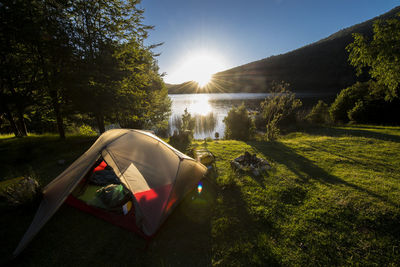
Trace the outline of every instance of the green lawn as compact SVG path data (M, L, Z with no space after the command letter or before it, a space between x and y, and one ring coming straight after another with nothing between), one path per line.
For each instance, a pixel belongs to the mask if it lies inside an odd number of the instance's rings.
M144 241L135 235L101 220L64 205L49 222L16 261L12 262L17 265L78 265L82 266L105 265L193 266L316 265L400 265L400 127L387 127L358 125L350 126L309 130L305 133L292 133L275 142L253 141L249 142L231 141L195 142L199 146L205 146L217 156L217 173L205 184L201 196L194 192L181 204L165 223L147 249ZM91 137L72 137L62 142L54 136L34 136L23 139L7 138L0 139L0 180L6 180L28 174L33 176L45 185L88 148L95 139ZM8 258L31 221L34 209L8 209L0 218L0 264ZM254 153L272 162L272 170L260 177L232 172L229 162L245 151ZM61 159L67 160L64 165L56 163Z

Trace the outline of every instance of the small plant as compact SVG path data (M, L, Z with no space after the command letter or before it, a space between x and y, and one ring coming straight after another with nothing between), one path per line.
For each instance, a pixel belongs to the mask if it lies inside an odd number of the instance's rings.
M218 141L219 137L219 133L217 132L215 132L215 139L217 139Z
M91 127L91 126L85 124L79 127L79 134L81 135L88 136L97 135L96 131L94 131Z

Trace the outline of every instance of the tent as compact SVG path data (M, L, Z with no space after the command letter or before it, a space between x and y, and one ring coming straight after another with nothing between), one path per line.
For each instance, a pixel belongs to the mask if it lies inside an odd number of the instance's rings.
M154 135L146 131L126 129L115 129L108 131L101 135L89 149L56 178L43 189L43 198L31 224L14 252L14 257L20 253L64 202L138 233L145 237L152 237L175 207L184 196L194 188L206 172L207 167L175 149ZM132 207L128 213L115 213L91 206L75 197L71 194L78 185L84 181L95 168L100 168L99 160L111 168L125 189L131 192Z

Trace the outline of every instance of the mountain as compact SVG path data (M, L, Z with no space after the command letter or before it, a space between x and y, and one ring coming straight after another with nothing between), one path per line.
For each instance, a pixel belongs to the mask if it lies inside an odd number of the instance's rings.
M184 94L195 93L200 92L200 88L201 89L198 83L194 81L189 81L181 84L170 84L166 83L166 87L167 87L169 93Z
M400 10L400 5L385 14L364 22L339 31L319 41L284 54L269 57L214 74L211 83L202 91L213 92L268 92L270 88L272 81L283 81L287 82L291 85L291 89L295 92L317 93L322 94L333 95L337 93L342 89L352 85L357 80L354 69L348 63L348 54L345 48L349 43L353 42L352 33L361 33L372 37L372 23L377 19L386 19L395 16ZM179 85L169 85L169 93L196 93L200 89L195 82L187 82Z

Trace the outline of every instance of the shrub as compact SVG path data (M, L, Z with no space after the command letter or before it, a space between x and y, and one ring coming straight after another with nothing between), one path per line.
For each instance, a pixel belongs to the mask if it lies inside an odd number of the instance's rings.
M358 82L357 83L347 88L342 90L338 95L335 100L330 107L329 111L331 118L334 122L349 122L348 112L355 106L355 104L358 100L362 99L368 94L369 88L369 82L364 83Z
M348 111L348 117L351 121L358 122L364 122L368 120L367 116L366 118L367 113L367 111L366 113L367 108L364 103L361 99L357 101L352 109Z
M164 137L162 138L167 138L169 134L169 130L170 130L168 126L168 121L163 121L158 123L153 127L155 128L152 128L157 136Z
M278 122L280 118L280 115L276 115L278 116L273 117L271 121L269 121L266 125L266 132L265 136L267 140L274 140L278 138L280 134L280 130L278 126Z
M330 121L329 107L324 101L320 100L319 100L317 104L316 104L305 118L308 122L318 124L329 123Z
M266 123L266 136L268 140L272 140L277 138L282 130L286 130L294 124L296 123L296 113L302 105L301 100L295 98L295 94L288 89L289 84L283 82L279 83L274 82L272 85L272 91L270 94L261 104L262 113Z
M81 135L88 136L97 135L97 132L92 129L91 126L85 124L79 127L79 134Z
M386 89L381 85L374 81L370 80L370 81L362 83L359 82L341 91L331 106L329 110L332 120L336 122L345 122L352 121L358 123L375 123L396 124L400 123L400 119L398 115L400 112L400 98L395 98L389 101L385 100L386 94Z
M5 189L0 192L0 197L5 199L5 202L10 206L16 207L19 206L30 206L35 204L39 198L41 190L38 182L34 179L29 177L25 177L17 182L8 185Z
M182 123L179 129L179 133L188 132L192 135L190 136L193 137L195 124L195 119L191 117L191 114L185 109L181 119Z
M169 142L171 145L182 151L186 150L190 144L193 138L194 134L195 120L187 110L185 108L184 113L181 117L181 119L175 118L175 125L177 126L177 130L174 131L174 134L170 137Z
M258 112L254 117L254 119L255 125L257 130L264 131L266 126L266 121L262 112Z
M244 103L242 105L236 108L234 107L229 111L227 116L225 117L223 121L225 124L225 139L232 139L241 140L245 141L251 139L254 135L255 131L255 127L253 119L249 115Z

